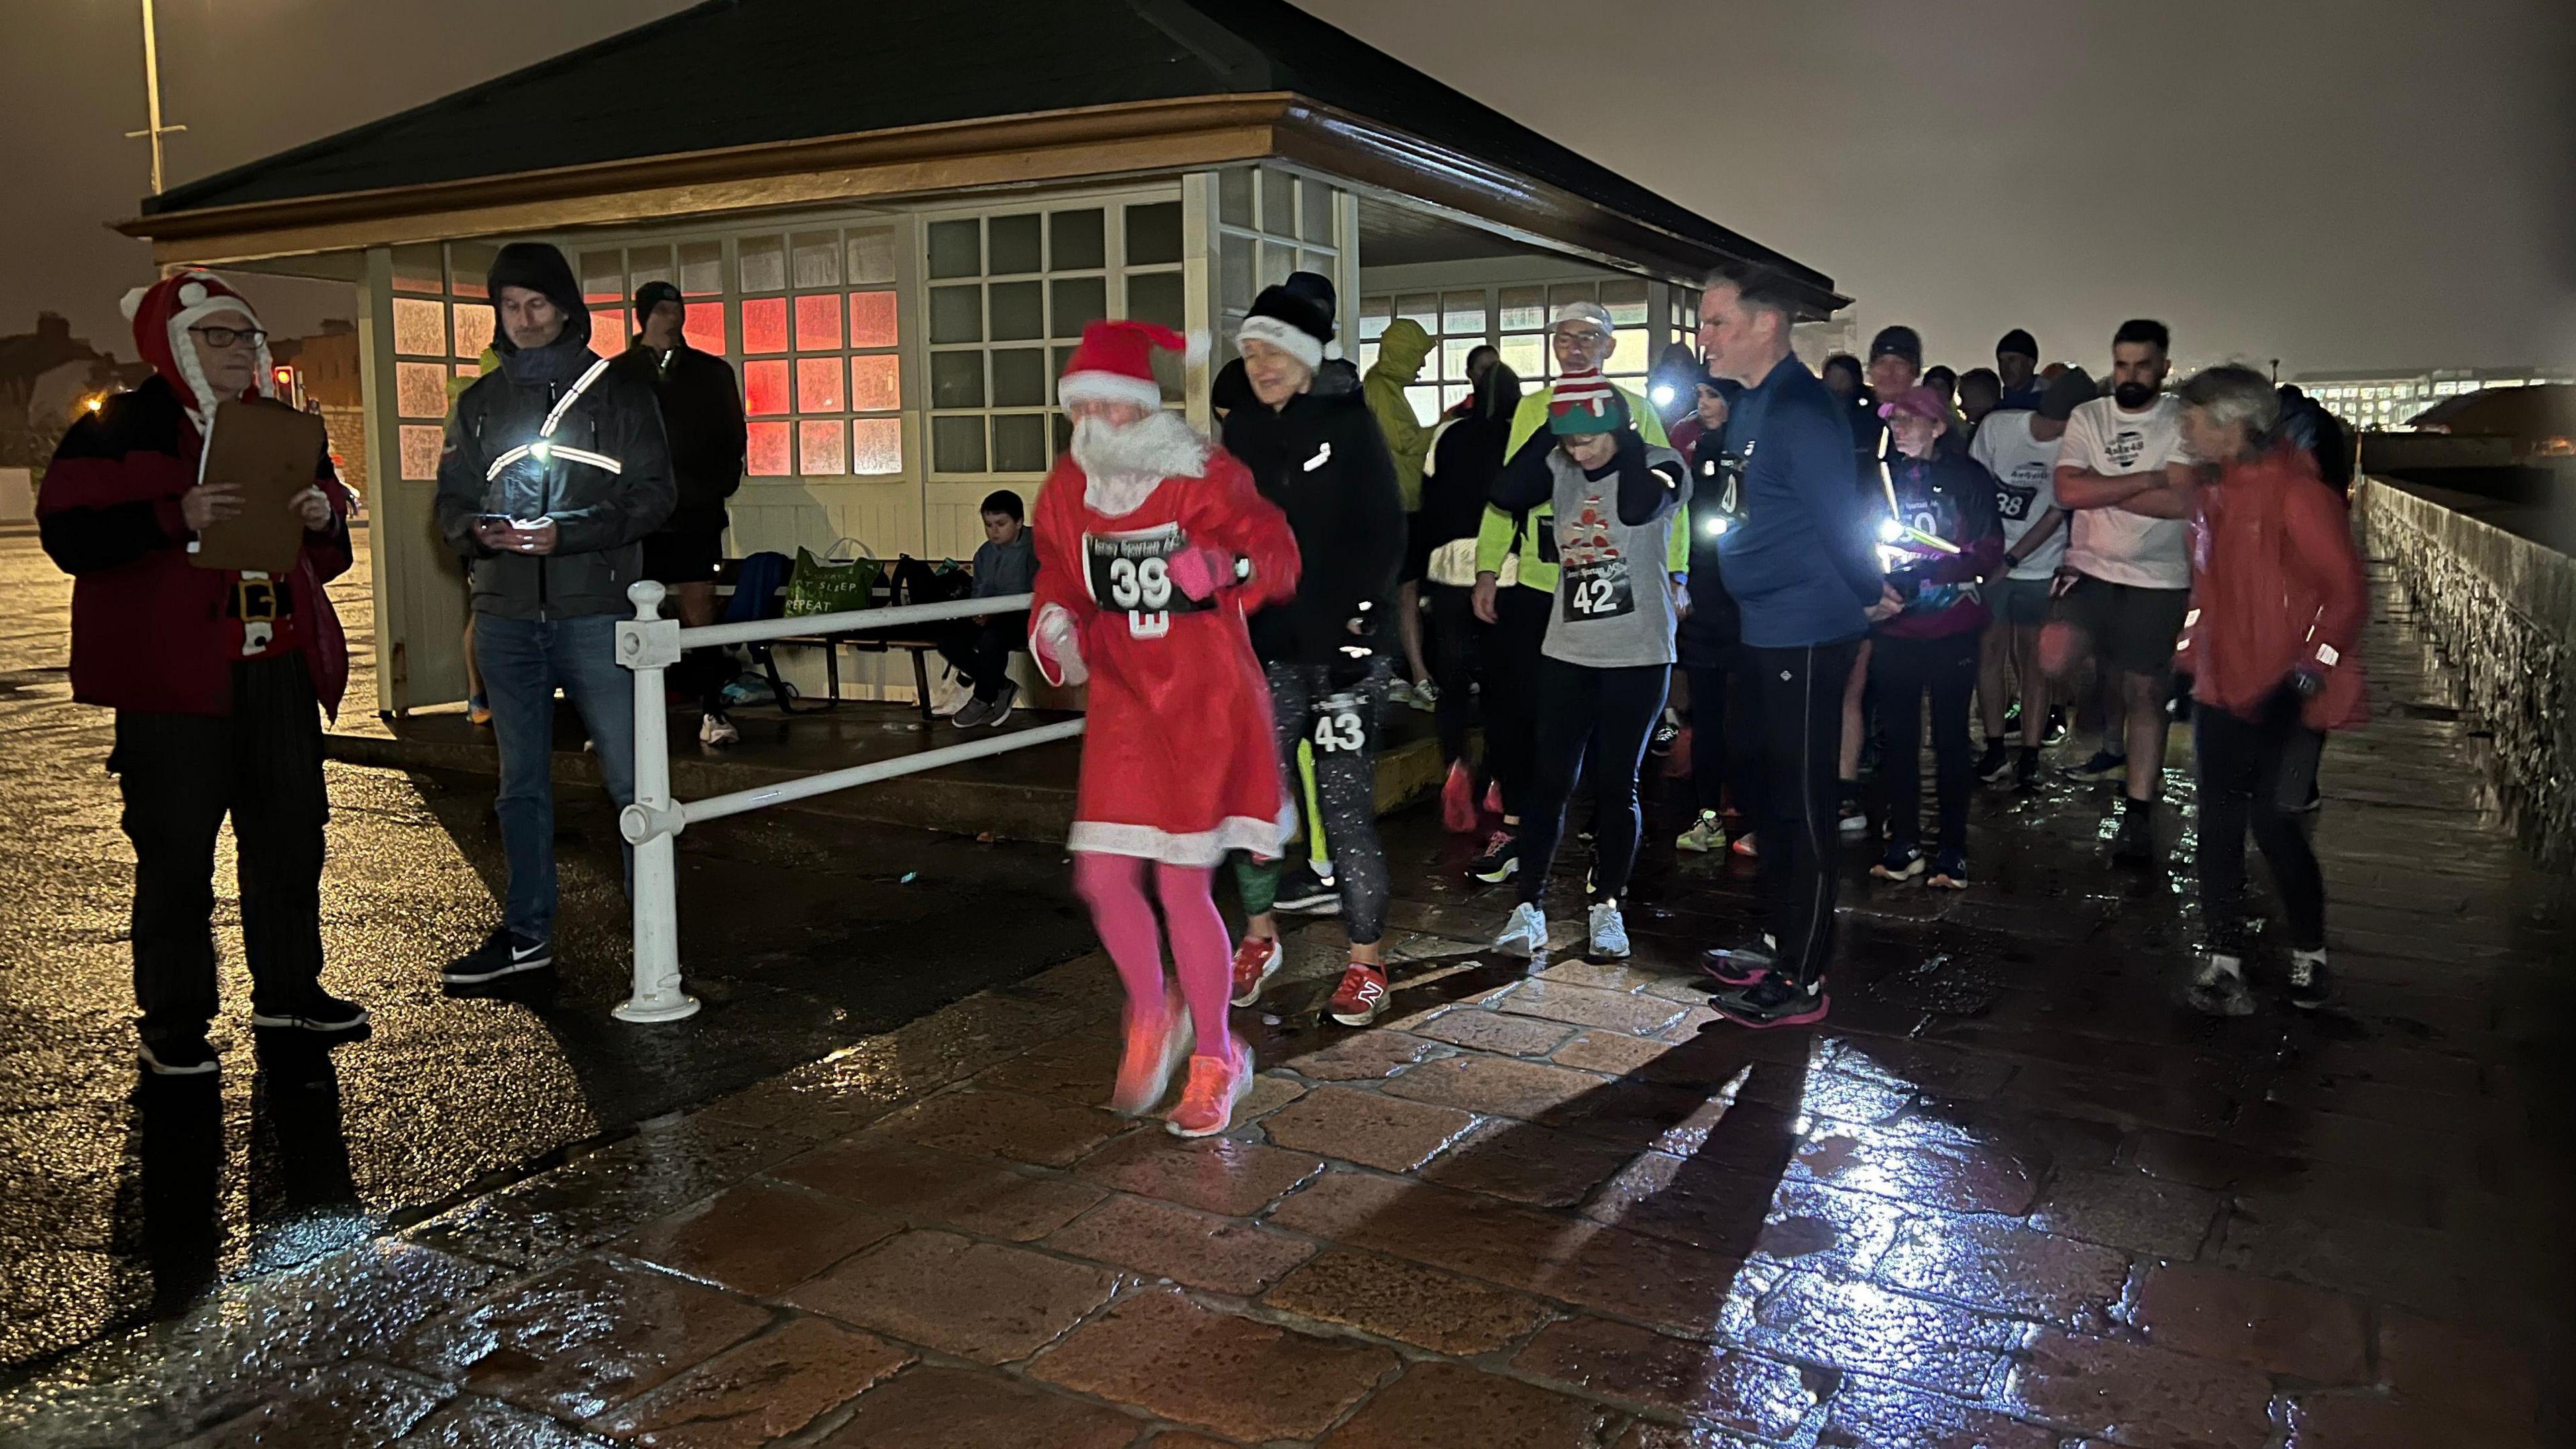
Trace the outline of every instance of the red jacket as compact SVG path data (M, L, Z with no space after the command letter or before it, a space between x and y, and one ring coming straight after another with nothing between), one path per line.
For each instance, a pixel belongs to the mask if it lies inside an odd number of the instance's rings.
M2341 498L2320 479L2311 455L2285 447L2253 462L2231 462L2196 492L2191 533L2193 594L2175 665L2193 675L2195 700L2243 717L2257 719L2296 669L2311 668L2325 678L2325 689L2304 701L2301 718L2311 729L2341 729L2363 723L2367 713L2365 678L2355 648L2368 611L2367 582Z
M42 480L35 505L42 543L57 565L74 576L70 676L75 700L124 710L221 716L230 713L232 665L240 660L241 625L231 614L233 575L190 565L179 499L195 484L203 441L172 387L157 374L132 392L112 396L67 432ZM301 645L318 699L335 718L347 681L346 639L323 585L350 568L349 497L324 454L314 481L331 500L336 521L328 532L307 532L295 572L284 581L299 617Z

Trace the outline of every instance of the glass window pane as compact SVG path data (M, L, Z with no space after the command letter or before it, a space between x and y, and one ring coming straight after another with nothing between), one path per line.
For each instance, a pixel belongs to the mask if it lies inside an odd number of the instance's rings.
M1043 472L1047 466L1046 418L1044 414L1031 413L997 416L992 420L993 472Z
M1054 455L1060 455L1070 450L1072 419L1060 410L1051 415L1051 432Z
M1299 235L1306 241L1328 245L1334 242L1334 222L1330 189L1321 183L1310 179L1301 179L1299 186L1301 201Z
M934 287L929 290L930 315L929 340L934 344L982 341L983 334L981 313L982 287L969 285Z
M981 473L986 471L985 422L981 415L935 417L931 420L932 440L932 467L934 471L946 473Z
M799 289L840 286L840 238L836 231L797 234L792 241L794 284Z
M1050 283L1051 303L1051 336L1058 338L1078 338L1086 323L1107 316L1107 290L1105 277L1056 278Z
M668 244L627 248L627 289L624 295L630 302L634 292L650 281L673 282L672 251Z
M497 245L483 242L457 242L448 245L449 290L454 296L480 299L486 296L488 272L499 251Z
M799 462L798 474L808 477L845 475L847 471L847 428L841 419L800 421L797 426Z
M842 345L842 299L836 293L798 295L794 300L795 332L796 349L800 351L838 350Z
M994 283L989 286L990 338L995 341L1036 339L1044 336L1042 282L1032 281Z
M721 356L728 352L724 304L720 301L686 303L684 310L683 336L689 345L702 351Z
M625 299L623 253L615 247L602 250L579 252L577 264L584 300L591 303L617 302Z
M1435 337L1440 331L1439 298L1436 293L1402 294L1395 299L1396 317L1414 321Z
M1239 167L1222 171L1219 175L1219 216L1222 223L1249 229L1254 226L1253 203L1254 186L1252 170Z
M1620 279L1602 283L1599 300L1610 310L1615 325L1620 327L1643 326L1648 319L1648 283L1641 280Z
M1226 233L1220 239L1221 305L1224 311L1240 314L1248 312L1256 292L1253 282L1254 260L1254 244L1250 239Z
M898 345L898 314L896 293L889 291L851 293L849 297L849 337L852 348L889 348Z
M784 290L786 283L786 253L783 239L776 236L743 237L736 243L742 290L746 292L767 292Z
M785 360L749 360L741 364L746 414L753 416L777 416L790 412L789 365Z
M1073 348L1066 346L1057 346L1050 349L1050 361L1049 376L1055 378L1062 377L1069 363Z
M1160 397L1166 403L1180 402L1185 396L1186 364L1182 353L1164 349L1152 349L1149 354L1149 366L1158 386Z
M1280 284L1295 270L1295 247L1281 243L1264 241L1260 245L1260 259L1257 280L1262 287Z
M836 413L845 410L843 359L835 357L799 358L796 363L798 411L804 413Z
M897 474L903 470L900 420L892 418L861 419L852 422L852 451L850 473L863 476Z
M445 307L437 301L413 298L395 298L392 305L395 352L417 356L442 357L449 355L445 327Z
M1296 237L1295 204L1295 178L1277 170L1264 169L1259 173L1261 206L1260 229L1266 235L1291 238Z
M791 425L784 422L752 422L747 425L746 471L750 476L771 477L790 476L793 472L791 460Z
M1471 352L1485 345L1480 336L1444 339L1441 344L1438 376L1444 381L1457 382L1467 379L1466 361Z
M1055 271L1098 269L1106 265L1105 230L1105 211L1100 209L1054 212L1049 217L1050 242L1048 268Z
M895 232L890 228L863 229L848 232L849 261L846 279L849 285L892 284L896 279Z
M934 279L977 276L982 273L981 226L978 220L972 218L934 222L928 226L928 276Z
M1182 259L1182 207L1178 201L1129 206L1124 209L1126 261L1130 266L1175 263Z
M1607 375L1644 375L1654 362L1648 331L1640 327L1618 329L1614 332L1615 350L1602 369Z
M435 481L444 444L444 427L434 425L404 425L399 428L398 437L400 477L406 481Z
M452 308L451 319L456 357L479 359L482 352L490 346L495 333L496 317L491 307L485 302L459 303Z
M1547 347L1543 334L1525 334L1504 338L1499 345L1503 363L1523 379L1526 386L1544 376L1547 360Z
M1043 348L997 349L991 353L992 399L995 407L1044 407L1049 402L1046 354Z
M404 362L396 363L397 411L401 417L439 419L445 415L447 402L446 385L448 378L447 364L441 362Z
M849 362L850 407L854 411L891 411L900 408L900 358L891 354L853 356Z
M393 286L397 291L437 294L442 290L443 254L439 243L422 243L392 248Z
M1506 331L1541 329L1547 324L1547 314L1544 290L1538 286L1501 287L1498 296L1499 329Z
M787 301L780 297L746 299L741 304L741 325L744 353L751 354L783 352L788 346Z
M1365 340L1381 337L1391 322L1393 314L1393 302L1391 296L1363 297L1359 311L1359 336Z
M1570 302L1598 300L1596 284L1588 283L1574 284L1555 284L1548 288L1548 306L1551 317L1556 309Z
M931 357L931 406L935 408L976 408L984 406L984 353L980 351L935 352Z
M1426 427L1436 424L1441 405L1439 387L1430 385L1418 385L1405 389L1405 396L1419 422Z
M1186 329L1187 321L1182 274L1173 272L1132 275L1127 278L1127 316L1152 322L1180 331Z
M1307 271L1328 278L1335 276L1334 253L1301 247L1298 252L1298 270Z
M624 308L594 309L591 313L592 328L589 344L591 351L602 356L614 356L624 351L629 342L625 327L628 315Z
M1469 398L1473 391L1472 386L1465 383L1446 384L1441 388L1440 395L1444 409L1455 407Z
M1379 344L1373 341L1363 343L1360 348L1356 364L1363 377L1375 366L1380 349Z
M722 243L714 241L682 243L678 249L678 284L685 295L695 296L719 294L723 290Z
M984 270L986 275L1030 274L1044 270L1041 236L1041 218L1036 212L989 218L987 222L987 264Z
M1450 291L1443 295L1440 333L1449 336L1482 336L1486 329L1485 293L1478 291Z

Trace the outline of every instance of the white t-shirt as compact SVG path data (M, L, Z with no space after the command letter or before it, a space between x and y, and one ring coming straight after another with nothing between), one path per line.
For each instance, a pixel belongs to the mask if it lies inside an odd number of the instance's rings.
M2045 512L2055 506L2054 471L2059 452L2059 441L2037 441L2029 426L2037 414L2026 410L1990 412L1979 426L1970 448L1970 458L1988 471L1997 484L1997 509L2007 552L2011 552ZM2039 580L2052 576L2066 550L2065 528L2053 527L2049 537L2028 554L2007 576L2014 579Z
M2075 511L2064 563L2081 574L2107 582L2149 588L2182 590L2191 586L2186 522L2145 517L2113 506ZM2138 413L2120 409L2112 397L2088 401L2075 409L2057 452L2057 464L2113 476L2162 470L2168 463L2192 461L2180 435L2180 400L2166 393Z

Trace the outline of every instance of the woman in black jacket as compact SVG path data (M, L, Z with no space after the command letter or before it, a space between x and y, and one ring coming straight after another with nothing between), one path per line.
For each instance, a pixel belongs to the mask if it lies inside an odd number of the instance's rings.
M1475 776L1467 761L1467 739L1473 704L1471 696L1486 627L1473 614L1476 543L1493 482L1501 468L1522 385L1510 368L1496 362L1478 385L1466 413L1445 419L1435 436L1425 471L1417 540L1427 551L1434 679L1439 691L1435 716L1446 772L1441 804L1444 823L1451 832L1468 833L1478 824Z
M1407 520L1391 455L1348 362L1324 358L1333 336L1333 293L1328 280L1300 272L1262 293L1238 333L1253 401L1227 412L1224 445L1250 469L1261 493L1284 510L1298 541L1302 569L1296 596L1251 619L1252 641L1268 676L1283 772L1295 796L1300 743L1311 745L1318 818L1308 823L1328 845L1350 948L1350 963L1329 1007L1336 1020L1353 1026L1371 1023L1387 999L1382 943L1389 877L1377 833L1374 777L1379 727L1392 670L1384 651L1396 641L1394 603ZM1282 959L1273 917L1280 863L1253 861L1237 871L1249 923L1236 959L1235 1004L1249 1006Z

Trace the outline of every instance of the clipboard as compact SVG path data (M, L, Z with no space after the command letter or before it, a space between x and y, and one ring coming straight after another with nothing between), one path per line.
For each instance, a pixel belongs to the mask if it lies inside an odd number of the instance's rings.
M212 414L199 473L199 484L230 483L241 488L242 511L232 518L209 524L189 550L189 562L197 568L285 574L294 570L303 544L304 523L287 505L290 499L315 483L328 443L322 419L269 398L225 399Z

